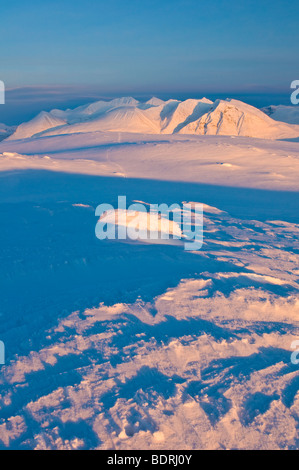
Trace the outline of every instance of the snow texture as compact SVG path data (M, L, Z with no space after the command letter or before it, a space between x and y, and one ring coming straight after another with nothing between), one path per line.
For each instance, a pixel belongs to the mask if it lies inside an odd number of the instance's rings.
M283 127L262 113L237 102L175 101L162 102L156 99L140 105L133 99L118 99L112 103L99 102L76 110L44 112L34 122L18 127L15 136L0 143L0 265L1 307L0 339L5 343L6 360L0 371L0 448L20 449L298 449L299 395L299 366L291 362L292 344L299 339L299 219L299 142L273 140L272 130L279 133L296 127ZM181 244L146 243L141 240L98 240L95 236L95 207L103 202L116 206L118 195L126 195L128 205L137 201L147 204L196 202L204 204L204 244L200 251L186 252ZM260 137L262 124L269 130L268 138L243 137L247 133ZM218 135L227 132L237 133L235 137ZM148 129L158 132L149 136Z

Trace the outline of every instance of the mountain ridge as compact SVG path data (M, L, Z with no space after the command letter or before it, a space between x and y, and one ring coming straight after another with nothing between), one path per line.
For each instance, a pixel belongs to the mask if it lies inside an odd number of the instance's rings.
M138 101L131 97L124 97L106 101L98 101L72 109L62 110L54 109L49 112L43 111L29 121L18 126L14 133L8 136L7 140L15 140L54 135L93 132L101 131L106 132L125 132L149 134L167 134L218 135L239 136L272 139L283 139L299 137L299 125L282 122L275 120L267 113L241 101L231 99L211 101L206 98L199 99L173 100L164 101L154 97L144 103Z

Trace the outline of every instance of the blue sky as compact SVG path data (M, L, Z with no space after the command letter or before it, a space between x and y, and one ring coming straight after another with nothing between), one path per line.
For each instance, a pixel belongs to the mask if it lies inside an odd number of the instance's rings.
M119 90L154 91L195 91L201 88L220 90L232 89L249 90L261 87L283 88L298 76L299 12L299 2L284 0L217 0L213 1L191 0L111 0L107 1L95 0L12 1L0 3L1 27L0 35L1 79L10 87L29 85L64 84L97 85L107 92L115 92Z
M81 94L89 96L93 89L97 95L120 94L184 94L189 95L214 93L288 93L291 80L298 79L299 3L293 0L216 0L212 1L192 0L108 0L50 0L39 1L29 0L12 0L8 2L1 2L0 11L1 20L0 37L0 77L9 89L29 86L58 87L65 86L80 87Z

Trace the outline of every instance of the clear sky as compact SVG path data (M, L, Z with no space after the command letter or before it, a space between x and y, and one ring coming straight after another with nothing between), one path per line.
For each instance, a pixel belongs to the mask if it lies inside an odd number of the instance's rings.
M10 0L0 2L0 80L4 81L6 88L6 105L0 108L0 122L15 124L31 118L42 109L49 110L54 107L67 108L106 97L131 95L137 98L155 96L184 99L190 97L199 98L206 96L212 99L230 97L241 99L259 107L271 104L289 104L290 83L299 77L299 0L106 0Z
M63 84L99 86L105 92L130 91L142 92L153 91L169 92L174 91L188 92L203 89L218 91L227 90L251 90L269 87L273 90L286 88L293 79L298 79L299 33L299 2L295 0L150 0L46 0L42 1L24 0L1 1L0 12L1 21L0 36L0 77L8 87Z

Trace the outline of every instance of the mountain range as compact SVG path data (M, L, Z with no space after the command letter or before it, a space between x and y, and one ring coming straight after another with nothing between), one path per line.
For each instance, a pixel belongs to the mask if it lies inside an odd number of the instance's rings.
M164 101L155 97L144 103L130 97L126 97L105 101L99 101L72 109L63 110L55 109L49 112L43 111L31 120L18 126L14 132L8 136L7 140L14 140L53 135L94 132L98 131L107 132L126 132L148 134L180 134L203 135L223 135L251 137L269 139L285 139L299 137L299 125L275 120L271 115L275 114L272 107L261 110L238 100L230 99L212 101L206 98L181 101L172 99Z

